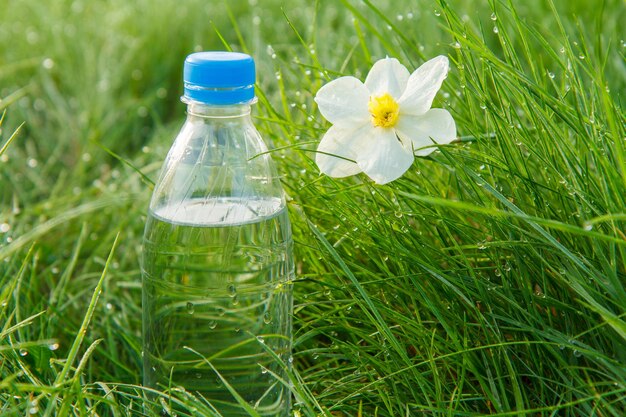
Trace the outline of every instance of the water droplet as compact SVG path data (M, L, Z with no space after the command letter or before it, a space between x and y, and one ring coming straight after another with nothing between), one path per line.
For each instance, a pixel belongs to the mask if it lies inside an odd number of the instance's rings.
M461 44L459 42L455 42L451 44L452 47L456 49L460 49L461 48Z
M493 29L493 33L497 33L495 34L499 33L499 30L497 26L494 26Z
M261 336L257 336L257 340L261 343L264 344L265 342L264 338Z
M565 52L565 47L561 47L559 50L560 53L564 54Z
M22 349L19 350L19 354L24 357L24 356L28 355L28 351L27 350L22 348Z
M262 374L266 374L268 371L269 370L265 367L261 366L261 372Z
M186 307L187 312L190 314L194 314L194 308L195 308L193 303L191 302L187 302Z
M582 355L580 351L576 350L573 350L573 355L576 357L580 357Z
M47 58L43 60L42 65L44 69L49 70L53 68L55 64L55 63L52 59L48 58Z
M399 13L396 17L396 18L398 21L402 21L404 18L404 16L400 14Z
M395 211L394 213L395 217L400 218L404 217L403 216L403 213L400 211Z
M577 57L582 60L586 59L585 58L585 55L584 54L581 54Z
M218 316L222 317L223 316L224 316L226 311L223 307L219 307L215 310L217 310Z
M38 411L38 407L34 406L29 409L29 413L32 415L36 414L39 410Z
M490 17L492 21L496 21L497 19L497 15L494 13L492 13Z
M553 79L555 78L555 74L552 72L548 72L548 74L549 78Z
M237 295L235 294L232 298L232 305L237 305L239 304L239 300Z
M439 10L435 9L434 12L435 16L439 17L440 15L441 17L441 12Z
M215 329L217 326L217 321L213 320L209 320L207 324L210 329Z
M270 313L265 311L263 319L265 324L270 324L272 322L272 318Z
M585 222L583 226L583 229L586 231L591 231L593 228L593 224L588 222Z
M5 233L9 231L11 227L8 223L3 223L1 224L0 225L0 233Z
M57 342L53 343L49 345L48 346L49 350L54 351L58 349L59 347L59 343L55 343Z
M236 286L234 284L230 284L227 286L227 290L230 297L232 297L236 296L237 292L236 290Z

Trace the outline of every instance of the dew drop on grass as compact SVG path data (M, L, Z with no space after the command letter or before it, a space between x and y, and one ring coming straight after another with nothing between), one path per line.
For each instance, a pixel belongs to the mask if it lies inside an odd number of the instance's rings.
M0 225L0 233L6 233L10 230L11 226L7 223L3 223L1 224Z
M20 349L19 352L20 356L24 357L24 356L28 355L28 351L25 349Z
M272 318L270 313L265 311L263 319L265 324L270 324L272 322Z
M47 58L43 60L42 65L44 69L49 70L53 68L55 64L53 60L49 58Z
M583 229L586 231L591 231L593 228L593 224L589 223L590 222L585 222L583 226Z
M494 26L493 29L493 33L497 34L498 32L499 34L499 30L497 26Z
M213 320L210 320L207 324L210 329L215 329L217 326L217 321Z
M48 346L49 350L54 351L58 349L59 347L59 343L53 343L49 345Z
M548 74L549 78L553 79L555 78L555 74L552 72L548 72Z
M191 314L195 314L194 313L195 308L193 303L191 302L187 302L186 307L187 313Z
M490 17L492 21L496 21L497 19L497 15L494 13L492 13Z
M435 9L434 12L435 16L439 17L440 15L441 17L441 12L439 10Z

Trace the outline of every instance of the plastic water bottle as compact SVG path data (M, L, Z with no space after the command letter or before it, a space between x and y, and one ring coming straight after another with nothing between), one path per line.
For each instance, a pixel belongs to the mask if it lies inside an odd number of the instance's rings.
M251 106L254 102L255 64L249 55L229 52L200 52L188 56L184 65L184 95L182 99L187 105L187 119L168 154L155 187L145 228L142 264L143 290L143 341L144 385L159 390L180 387L209 401L224 417L249 415L245 408L252 407L262 416L287 416L290 408L290 391L285 385L285 374L290 362L293 264L291 231L282 188L266 147L251 120Z

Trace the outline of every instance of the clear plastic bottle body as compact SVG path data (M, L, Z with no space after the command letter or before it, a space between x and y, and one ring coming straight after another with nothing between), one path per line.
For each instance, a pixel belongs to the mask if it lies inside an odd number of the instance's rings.
M168 155L155 188L145 229L142 265L143 287L143 335L144 385L161 390L178 386L204 397L225 417L249 415L229 390L229 386L263 416L287 416L289 408L289 390L275 376L283 377L290 362L293 259L291 233L282 189L266 148L250 118L250 105L212 106L191 102L188 106L188 117Z

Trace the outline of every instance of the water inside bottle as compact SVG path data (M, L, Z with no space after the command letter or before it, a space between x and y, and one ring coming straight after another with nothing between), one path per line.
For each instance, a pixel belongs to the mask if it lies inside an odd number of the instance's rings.
M224 417L249 415L228 390L227 384L262 416L287 416L289 411L289 390L277 377L284 379L291 348L291 281L293 272L290 225L282 199L276 198L249 200L233 198L201 198L161 207L149 213L144 239L143 275L144 343L144 385L162 390L182 386L188 391L206 398Z

